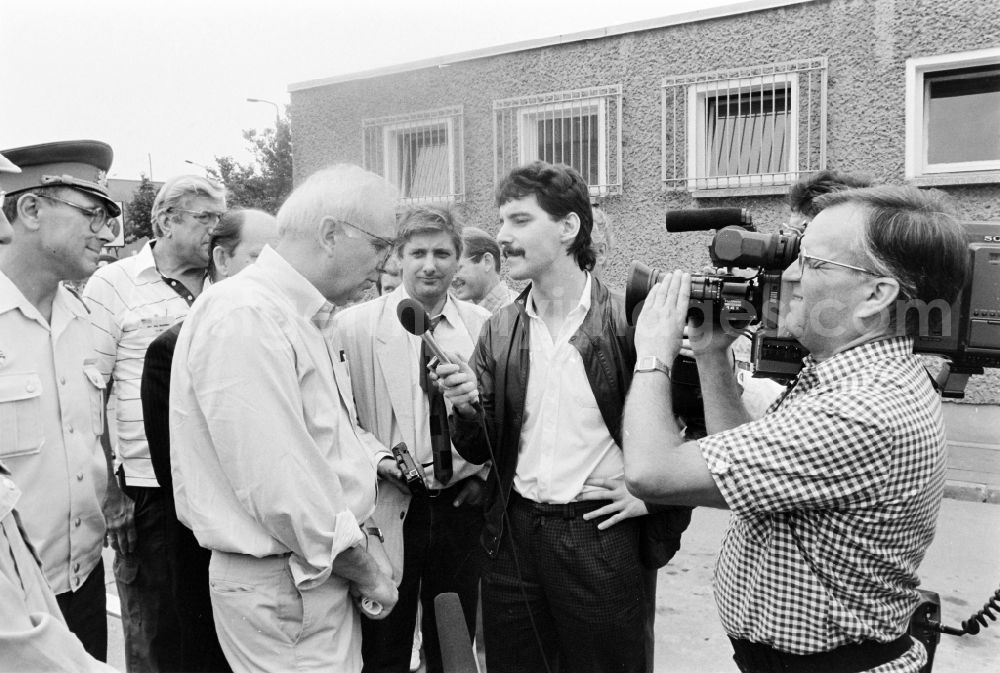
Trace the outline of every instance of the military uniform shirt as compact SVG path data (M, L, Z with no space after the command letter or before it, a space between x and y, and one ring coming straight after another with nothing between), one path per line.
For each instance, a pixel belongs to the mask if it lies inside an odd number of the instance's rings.
M103 404L104 382L96 364L88 313L80 299L61 285L53 300L51 326L5 274L0 273L0 457L25 492L19 506L25 530L41 556L45 577L56 594L78 590L100 560L106 528L101 508L107 485L107 467L99 439L103 429Z

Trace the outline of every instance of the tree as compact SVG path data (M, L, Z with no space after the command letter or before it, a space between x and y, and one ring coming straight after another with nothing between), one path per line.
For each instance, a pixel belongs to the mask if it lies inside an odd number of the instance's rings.
M268 128L260 132L255 129L243 130L243 136L253 157L253 162L243 165L230 156L215 157L216 168L211 171L226 187L228 192L227 203L230 207L254 208L275 214L292 189L292 152L290 126L288 118L278 118L275 128Z
M158 189L156 185L145 175L141 175L140 185L135 190L125 209L126 220L124 224L125 243L129 244L138 239L153 236L151 220L151 211Z

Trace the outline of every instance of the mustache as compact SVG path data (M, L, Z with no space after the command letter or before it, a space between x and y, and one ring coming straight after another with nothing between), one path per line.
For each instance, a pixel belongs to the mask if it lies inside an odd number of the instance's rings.
M521 248L516 247L507 245L503 245L505 246L501 246L501 252L504 257L519 256L523 256L525 251Z

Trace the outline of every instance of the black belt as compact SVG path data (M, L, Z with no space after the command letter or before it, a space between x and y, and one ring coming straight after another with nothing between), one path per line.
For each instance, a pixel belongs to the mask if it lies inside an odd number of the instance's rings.
M447 494L455 493L457 495L461 488L468 480L478 478L473 476L462 479L452 484L440 489L431 489L427 488L412 493L412 497L417 498L437 498Z
M579 517L586 513L591 512L604 506L609 502L608 500L586 501L573 502L561 504L540 503L526 498L512 488L510 499L512 505L528 509L533 514L537 516L571 519Z
M792 654L778 650L768 645L730 637L734 650L734 659L743 673L860 673L897 659L910 649L913 641L907 633L888 643L872 641L847 644L825 652L803 655Z

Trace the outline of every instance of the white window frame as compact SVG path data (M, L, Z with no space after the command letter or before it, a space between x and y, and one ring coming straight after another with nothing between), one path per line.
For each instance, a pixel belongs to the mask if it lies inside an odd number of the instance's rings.
M449 198L456 193L456 157L454 117L440 117L412 122L405 122L385 125L382 132L384 153L384 175L391 183L399 188L401 195L403 190L403 177L399 170L399 140L400 136L444 129L446 135L446 151L448 159L448 194L431 195L403 196L402 201L422 201Z
M688 179L687 184L689 190L737 187L751 187L766 184L795 182L798 174L799 96L799 82L797 73L791 72L762 76L734 79L689 85L687 99L688 138L693 138L695 142L688 142L688 166L696 166L694 176ZM784 171L762 174L714 176L707 176L707 117L706 106L709 99L737 93L747 93L769 86L774 88L787 85L791 92L791 103L788 108L788 146L786 153L789 163Z
M928 94L925 84L925 77L930 74L970 67L1000 64L1000 47L973 51L906 59L906 90L905 95L906 117L906 144L905 173L908 180L925 176L971 172L1000 171L1000 160L986 160L932 164L927 163L928 142L925 116Z
M538 138L538 121L581 118L597 113L598 156L597 160L598 176L598 185L606 185L608 181L607 170L607 99L602 97L588 99L549 103L522 108L518 110L518 137L520 160L522 164L541 159L537 154ZM589 187L592 194L599 195L600 187L593 185Z

